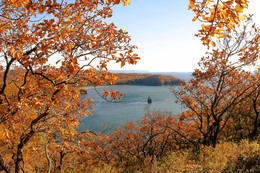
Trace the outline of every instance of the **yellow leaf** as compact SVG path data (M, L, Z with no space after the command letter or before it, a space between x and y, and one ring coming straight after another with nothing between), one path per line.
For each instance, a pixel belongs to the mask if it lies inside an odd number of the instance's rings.
M123 0L122 2L124 6L126 5L130 5L131 0Z
M239 18L241 20L245 20L245 15L241 15L240 13Z
M220 33L219 36L221 38L225 37L225 34L224 33Z
M242 13L244 8L240 5L238 5L240 4L236 5L235 9L238 13Z
M233 3L233 1L229 1L222 3L226 5L228 6L231 6Z
M197 17L194 17L192 20L193 22L197 20Z
M195 0L190 0L189 8L191 9L195 8L194 7Z
M215 42L211 40L211 44L214 48L216 46Z

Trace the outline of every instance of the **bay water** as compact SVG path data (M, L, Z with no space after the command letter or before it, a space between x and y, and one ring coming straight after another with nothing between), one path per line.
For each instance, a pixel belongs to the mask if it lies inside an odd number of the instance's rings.
M82 99L93 98L95 105L92 110L89 110L94 114L87 117L83 117L81 120L81 124L78 130L83 131L90 130L96 132L111 132L117 125L124 124L129 121L135 122L141 119L145 114L149 112L151 113L159 111L162 113L175 115L183 111L180 105L174 102L176 99L174 95L171 91L172 87L168 86L126 86L109 86L97 88L100 93L104 90L110 91L111 89L115 91L119 91L125 94L125 99L118 103L114 103L108 102L99 96L94 88L87 89L88 94L82 95ZM153 103L149 104L147 101L148 97L151 97Z

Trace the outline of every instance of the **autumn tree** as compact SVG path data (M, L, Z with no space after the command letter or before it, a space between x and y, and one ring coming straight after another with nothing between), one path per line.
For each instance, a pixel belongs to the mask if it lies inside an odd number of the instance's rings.
M255 83L256 85L252 88L254 88L250 94L245 100L241 102L233 112L231 116L231 119L227 127L224 131L224 135L226 139L234 141L239 141L242 139L248 138L248 139L252 140L256 139L259 134L259 122L260 124L259 115L259 111L260 107L259 102L259 83ZM256 72L251 75L250 75L248 80L252 83L253 83L258 80L259 80L259 74L260 73Z
M255 65L259 58L259 39L260 37L258 28L250 24L250 16L244 27L235 29L231 33L227 30L225 33L225 37L219 41L218 48L212 50L208 56L202 58L199 64L200 68L195 70L193 74L193 79L183 85L180 90L174 90L175 95L182 105L189 109L187 112L179 115L181 121L187 119L195 125L191 126L200 134L197 140L204 145L212 145L215 147L218 140L223 130L227 128L232 116L236 117L240 115L234 115L236 108L258 90L259 86L259 79L245 69L245 67ZM254 116L258 117L258 110Z
M195 14L193 21L200 20L198 21L202 22L201 28L196 36L201 38L203 44L208 46L212 45L214 47L216 46L214 38L223 38L226 34L226 32L230 33L233 30L240 26L242 21L246 18L245 14L243 14L244 10L248 8L249 0L190 0L189 7Z
M130 0L86 0L64 1L49 0L45 1L25 0L2 0L0 4L0 47L1 51L0 68L0 163L0 169L6 172L37 171L36 167L41 163L47 165L49 162L49 171L53 170L48 150L53 147L60 154L60 167L65 153L81 150L79 140L83 134L79 134L76 129L82 115L89 115L89 109L93 105L92 100L81 100L78 91L75 86L90 83L96 86L106 82L114 82L116 78L112 75L108 75L107 68L107 63L113 61L120 63L122 68L126 63L135 64L138 56L132 52L137 47L130 44L131 39L125 31L119 29L112 23L107 23L103 20L112 16L112 6L121 2L125 5L129 4ZM113 94L113 98L119 98L118 92L112 93L107 91L107 94ZM43 166L46 172L47 167Z
M232 96L222 90L226 83L225 81L230 81L231 86L227 87L234 89L232 92L236 91L237 87L236 82L244 92L249 87L246 96L238 102L232 111L228 113L232 120L222 125L228 125L229 133L233 125L236 129L243 129L243 134L248 137L252 138L257 137L259 120L258 115L258 103L257 105L259 83L258 80L258 74L251 74L245 71L245 66L255 66L259 57L259 29L252 23L252 30L244 25L249 25L248 19L250 21L251 15L247 16L243 13L245 8L246 10L250 4L248 0L205 0L201 1L195 0L190 0L189 9L196 13L193 21L199 20L202 23L201 28L196 36L201 38L203 45L205 45L209 48L219 46L218 42L222 42L218 50L212 50L211 57L203 58L200 62L200 69L194 72L194 80L191 80L184 92L188 92L187 99L191 96L199 102L194 104L191 100L187 102L182 99L178 98L186 103L183 104L190 105L187 107L192 107L195 105L204 109L203 107L209 108L203 104L211 99L216 93L217 97L214 99L212 112L214 112L213 109L217 108L217 104L220 104L220 99L224 99L221 104L224 104L229 105L228 101ZM223 68L216 68L217 66L221 67L225 63L224 67L232 68L228 71L236 70L237 75L233 77L232 73L223 72ZM222 70L223 74L217 78L214 77ZM217 89L212 93L207 90L209 85L211 85L210 90ZM213 85L210 79L220 81ZM176 96L184 96L182 92L178 92ZM190 109L191 112L198 114L194 109ZM247 130L251 131L250 135L245 133ZM219 93L225 94L222 97L218 96ZM237 83L240 80L236 78L239 77L242 83ZM241 127L241 122L242 118L244 123ZM248 128L241 128L252 126L251 130ZM239 130L234 130L237 134ZM239 134L243 136L241 130ZM191 91L192 87L195 91ZM218 119L214 118L214 122ZM235 135L228 134L234 137ZM223 80L221 83L221 77Z
M129 122L116 128L115 131L110 133L106 135L98 133L95 133L92 137L93 140L84 140L83 145L88 148L91 148L91 151L87 154L83 154L82 158L83 162L85 168L91 168L92 164L96 166L110 165L118 167L121 166L125 167L129 169L135 169L137 165L143 165L146 163L151 163L152 159L159 158L166 155L170 151L175 151L180 149L186 145L184 140L177 134L168 127L176 126L173 116L163 114L159 112L153 113L155 114L148 113L140 120L135 123L133 122ZM88 162L88 160L92 160L92 163Z

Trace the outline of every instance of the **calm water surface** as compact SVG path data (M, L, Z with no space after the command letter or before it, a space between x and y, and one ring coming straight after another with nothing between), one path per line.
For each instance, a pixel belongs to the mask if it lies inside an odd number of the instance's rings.
M175 114L180 113L182 110L179 104L174 103L176 99L170 91L170 86L110 86L108 87L102 87L97 89L101 94L103 90L111 90L109 89L118 90L126 95L125 100L119 103L111 103L104 100L98 95L94 89L88 89L88 95L83 95L82 99L89 98L93 98L96 105L93 107L92 111L93 115L88 117L82 117L82 123L79 128L79 131L91 130L92 131L103 131L104 129L108 129L107 132L111 131L115 127L128 121L132 121L134 122L140 119L148 112L153 112L157 111L170 113ZM147 98L150 96L152 99L152 104L147 104Z

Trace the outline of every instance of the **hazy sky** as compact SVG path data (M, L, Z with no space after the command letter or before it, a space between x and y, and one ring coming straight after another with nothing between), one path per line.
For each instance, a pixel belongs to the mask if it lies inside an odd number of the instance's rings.
M131 0L131 4L125 7L121 5L114 7L114 15L110 21L114 22L118 28L126 30L132 38L132 43L138 46L137 52L142 59L135 66L131 65L125 67L122 69L131 70L147 70L153 72L189 72L193 71L201 57L205 54L206 48L201 43L200 39L194 36L200 28L201 23L197 22L192 22L192 18L194 17L194 13L188 9L189 0ZM260 0L251 0L249 6L249 13L255 14L254 21L260 25ZM120 69L120 65L111 65L108 69Z

